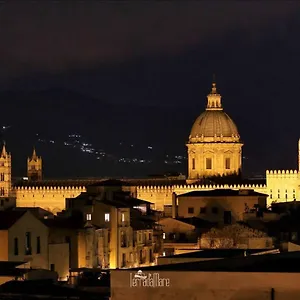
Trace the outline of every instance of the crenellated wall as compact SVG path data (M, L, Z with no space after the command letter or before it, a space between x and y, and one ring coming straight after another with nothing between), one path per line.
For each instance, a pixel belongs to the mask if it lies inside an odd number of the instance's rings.
M79 186L55 187L44 186L42 187L26 186L24 187L14 187L13 193L16 197L16 207L40 207L55 213L64 209L65 209L65 199L70 198L77 197L81 193L86 191L86 186Z
M226 189L232 189L236 190L243 189L252 189L258 192L265 193L267 189L266 185L174 185L170 186L137 186L137 197L144 200L154 203L155 209L160 210L164 210L164 205L172 205L172 193L174 192L178 195L193 191L200 190Z
M299 170L266 170L266 180L267 190L266 192L269 196L268 201L269 205L272 201L281 202L291 201L295 199L298 199L299 195Z
M174 192L178 195L197 190L230 189L238 190L239 189L252 189L258 192L264 193L269 195L268 200L268 206L274 201L280 202L291 201L298 198L300 194L299 187L299 171L295 170L266 170L266 184L257 184L241 185L237 184L231 185L198 185L194 184L178 185L152 185L136 186L136 190L137 198L145 200L153 203L156 210L164 210L164 205L172 205L172 193ZM86 191L86 186L44 186L40 187L30 186L14 187L13 193L16 197L16 206L27 207L40 207L55 213L65 209L65 199L76 197L81 193Z

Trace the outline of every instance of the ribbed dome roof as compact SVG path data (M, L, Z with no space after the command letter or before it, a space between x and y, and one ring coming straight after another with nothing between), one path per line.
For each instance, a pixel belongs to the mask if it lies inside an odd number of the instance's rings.
M211 93L207 96L208 100L206 111L201 114L196 120L192 128L189 138L189 142L193 143L194 142L240 142L240 137L236 126L232 119L224 112L221 103L221 96L217 93L216 89L216 85L217 84L213 83L213 87Z

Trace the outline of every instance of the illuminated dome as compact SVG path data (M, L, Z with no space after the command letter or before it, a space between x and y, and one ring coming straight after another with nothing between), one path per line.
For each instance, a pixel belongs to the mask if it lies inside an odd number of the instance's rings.
M221 95L217 93L216 89L216 85L214 82L213 84L211 93L207 96L208 100L206 111L201 114L196 120L192 128L189 138L189 143L208 142L240 142L240 136L236 126L232 119L224 112L221 103Z

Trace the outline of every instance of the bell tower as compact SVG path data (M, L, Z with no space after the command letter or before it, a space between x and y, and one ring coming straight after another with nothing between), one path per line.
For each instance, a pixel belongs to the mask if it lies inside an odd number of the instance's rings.
M43 180L42 179L42 158L38 156L37 156L35 148L33 148L33 152L31 157L32 158L28 157L27 162L27 174L28 180L33 181Z
M7 197L11 196L11 154L6 151L6 146L4 142L3 144L2 151L0 157L0 197Z

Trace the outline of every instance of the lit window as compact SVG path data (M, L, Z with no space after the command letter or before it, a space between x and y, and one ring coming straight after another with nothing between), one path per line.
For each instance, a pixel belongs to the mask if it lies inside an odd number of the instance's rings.
M125 222L125 214L123 212L121 215L121 221L124 222Z
M110 214L109 213L105 213L105 222L109 222L110 220Z
M166 256L166 254L167 253L163 252L163 256Z
M93 216L89 213L86 214L86 219L87 221L91 221L92 217Z
M164 232L163 234L163 239L167 238L166 237L166 234Z

